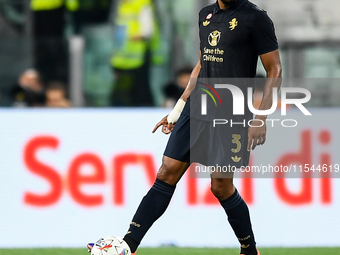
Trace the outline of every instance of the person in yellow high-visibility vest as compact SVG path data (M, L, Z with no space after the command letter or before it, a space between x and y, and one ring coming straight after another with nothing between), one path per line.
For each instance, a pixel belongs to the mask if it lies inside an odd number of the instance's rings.
M118 5L117 16L115 21L114 52L111 62L116 78L115 86L112 97L112 106L153 106L154 103L152 93L150 89L149 68L152 61L158 63L162 61L159 55L154 54L156 48L159 48L160 42L160 33L156 18L154 6L152 0L121 0Z
M40 11L53 10L59 8L64 5L64 0L31 0L31 9L34 11Z

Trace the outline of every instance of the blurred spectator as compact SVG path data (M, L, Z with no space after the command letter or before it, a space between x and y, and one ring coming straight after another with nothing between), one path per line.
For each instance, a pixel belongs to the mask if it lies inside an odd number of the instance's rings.
M18 84L13 87L12 91L13 101L13 105L18 107L33 106L43 106L45 101L44 88L39 72L33 69L28 69L19 76Z
M67 9L72 13L73 25L75 34L79 34L82 32L82 28L87 24L97 24L104 23L108 21L112 3L113 0L66 0L65 4Z
M115 32L114 36L115 50L111 63L116 77L116 81L111 101L113 106L154 106L154 101L150 87L150 67L151 63L156 64L162 63L162 58L159 54L160 44L160 32L158 22L156 18L155 7L152 0L120 0L118 6L115 24Z
M24 1L3 1L0 5L0 36L7 36L11 37L20 35L24 31L24 27L26 19L25 13L24 2Z
M68 49L66 40L64 38L64 32L66 25L64 14L65 16L64 0L31 0L31 7L33 19L34 54L35 68L39 70L43 76L47 78L47 81L54 80L62 80L67 81L68 77Z
M176 82L170 83L165 86L164 85L163 91L165 98L164 102L163 102L162 106L168 108L173 108L175 104L180 97L184 91L190 79L193 68L191 67L185 67L178 70L176 76Z
M46 91L46 106L49 107L65 107L63 108L71 107L71 103L69 101L66 97L66 92L65 85L61 82L54 81L56 82L51 82Z

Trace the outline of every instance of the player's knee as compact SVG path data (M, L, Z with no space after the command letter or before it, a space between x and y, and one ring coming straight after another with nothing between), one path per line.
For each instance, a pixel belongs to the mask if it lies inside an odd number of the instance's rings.
M234 192L235 191L234 186L224 179L213 179L211 183L211 190L214 196L220 201L222 201L230 197Z
M176 185L178 181L179 181L177 176L176 173L175 169L170 165L165 163L163 163L159 170L157 174L157 179L158 179L171 185Z
M213 194L219 201L223 200L224 195L225 196L223 191L224 191L222 187L215 185L211 185L211 190Z

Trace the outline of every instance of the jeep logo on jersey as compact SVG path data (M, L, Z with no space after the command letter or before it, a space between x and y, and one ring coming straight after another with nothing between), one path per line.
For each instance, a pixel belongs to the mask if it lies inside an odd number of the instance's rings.
M211 46L217 46L218 42L219 43L221 36L221 32L220 32L216 30L212 32L211 32L208 37L208 41Z

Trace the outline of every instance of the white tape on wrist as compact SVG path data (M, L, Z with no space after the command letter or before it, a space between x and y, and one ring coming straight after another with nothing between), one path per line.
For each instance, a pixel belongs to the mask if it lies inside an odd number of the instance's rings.
M183 99L179 99L176 104L175 106L171 112L168 116L167 119L168 123L170 123L175 124L178 120L183 110L186 103Z

